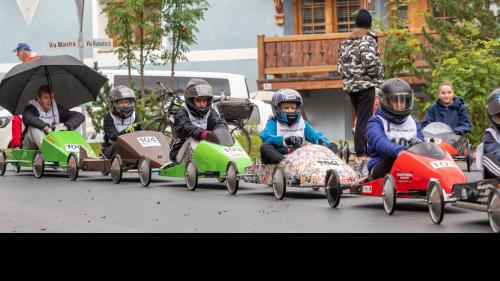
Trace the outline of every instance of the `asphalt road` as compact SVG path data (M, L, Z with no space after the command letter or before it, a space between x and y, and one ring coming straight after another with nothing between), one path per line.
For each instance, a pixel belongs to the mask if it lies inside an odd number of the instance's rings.
M127 175L123 183L116 185L109 179L97 173L82 173L77 182L71 182L61 173L50 173L40 180L34 178L28 169L16 175L9 166L6 176L0 177L0 232L197 232L396 232L400 233L441 232L491 232L486 214L447 206L444 220L441 225L435 225L430 221L427 208L423 201L404 199L398 201L397 210L393 216L388 216L383 209L381 199L348 195L344 196L338 209L329 208L323 189L318 190L290 188L284 201L276 201L270 187L241 182L237 196L228 195L224 185L210 179L200 181L202 186L192 193L185 188L183 179L162 178L155 175L150 188L142 188L135 174ZM481 178L478 171L467 174L471 181Z

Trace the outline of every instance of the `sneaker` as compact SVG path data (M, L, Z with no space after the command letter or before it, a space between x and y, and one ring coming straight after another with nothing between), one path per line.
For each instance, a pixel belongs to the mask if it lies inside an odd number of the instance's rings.
M362 168L363 162L364 162L368 159L367 158L366 156L362 156L360 157L356 157L354 163L354 170L358 172L360 172L358 171Z

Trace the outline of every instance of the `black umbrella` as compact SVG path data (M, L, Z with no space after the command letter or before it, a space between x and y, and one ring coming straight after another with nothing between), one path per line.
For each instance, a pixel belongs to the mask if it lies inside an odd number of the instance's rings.
M42 56L37 60L30 62L20 64L11 69L2 80L0 84L0 105L14 115L19 115L23 113L25 108L29 101L36 98L38 90L42 85L48 85L55 93L55 99L58 104L68 109L95 100L101 88L108 79L84 64L74 57L73 56Z

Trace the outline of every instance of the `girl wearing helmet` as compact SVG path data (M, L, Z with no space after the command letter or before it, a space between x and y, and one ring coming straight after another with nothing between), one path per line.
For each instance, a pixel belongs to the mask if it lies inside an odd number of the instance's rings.
M477 158L478 166L484 168L484 178L488 179L500 177L500 88L496 88L489 96L487 100L487 113L490 120L490 127L486 129L483 135L483 142L477 149L478 156ZM481 153L482 157L479 157Z
M400 153L413 145L423 141L424 139L420 124L410 116L413 108L413 91L406 81L396 78L385 81L381 87L380 105L374 116L370 118L367 126L368 146L368 152L371 158L368 162L368 169L373 179L382 178L390 171L395 160Z
M317 131L306 121L301 116L301 111L303 103L301 96L296 90L290 89L280 89L272 96L272 105L273 115L268 121L265 129L261 132L260 137L263 143L260 149L262 164L276 164L282 161L287 154L304 145L306 141L315 144L321 144L328 147L336 153L338 149L336 145L328 140L321 132Z
M103 120L104 140L101 153L108 159L112 158L116 151L116 141L119 136L128 133L141 130L140 117L135 112L135 94L130 88L121 85L111 89L110 96L111 110L106 114Z
M184 95L186 103L177 113L174 119L174 136L171 147L170 158L174 163L180 162L183 156L183 152L189 143L187 140L192 139L199 141L204 139L217 127L222 125L225 126L225 122L212 107L212 101L213 97L212 88L204 79L192 78L187 84Z

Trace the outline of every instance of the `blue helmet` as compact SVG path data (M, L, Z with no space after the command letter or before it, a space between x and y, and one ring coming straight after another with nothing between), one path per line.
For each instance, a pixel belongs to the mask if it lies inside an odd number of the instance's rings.
M272 108L274 117L279 121L285 123L289 125L296 123L299 119L301 115L301 111L303 103L302 97L301 97L300 93L295 90L291 89L280 89L273 95L272 100ZM290 113L286 113L282 111L281 106L282 103L296 103L297 107L295 111Z

